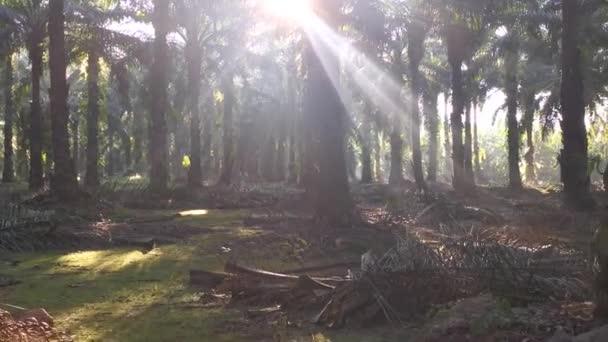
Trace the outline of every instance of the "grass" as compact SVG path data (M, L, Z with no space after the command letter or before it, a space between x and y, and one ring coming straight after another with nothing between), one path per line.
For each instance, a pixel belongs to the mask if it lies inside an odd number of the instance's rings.
M193 341L199 340L228 341L238 340L238 332L227 330L223 332L215 326L238 316L236 310L222 309L189 309L178 304L197 300L197 294L187 287L187 273L193 267L219 272L223 267L224 259L216 254L224 241L249 235L247 231L235 226L237 213L223 212L212 212L207 217L178 219L200 228L227 227L231 230L194 238L189 244L162 246L147 255L133 249L118 249L69 253L54 252L27 254L16 254L4 256L3 260L19 260L19 265L0 264L0 274L12 276L23 282L0 294L0 302L28 308L45 308L54 316L60 327L73 333L76 341Z
M199 300L200 295L188 286L188 271L195 268L221 272L227 257L220 248L240 239L257 237L261 231L242 227L242 220L248 213L244 211L211 210L202 215L177 218L175 222L194 227L204 228L208 233L191 238L183 244L162 246L145 255L134 249L116 249L75 252L52 252L4 255L0 259L10 262L0 262L0 274L15 277L21 284L0 290L0 302L27 308L44 308L54 316L58 326L72 333L75 341L241 341L260 340L258 330L238 326L243 314L238 309L225 307L210 309L188 307ZM298 267L299 261L291 256L290 245L278 240L263 246L256 245L239 252L238 258L246 264L276 271ZM330 341L334 342L367 341L371 342L390 341L375 333L339 332L313 334L297 330L289 330L289 341ZM121 221L149 216L174 215L173 211L148 211L122 209L109 215L114 220ZM304 242L295 241L293 246L305 248ZM261 332L272 337L277 332ZM15 267L10 261L20 261ZM209 228L217 232L208 234Z

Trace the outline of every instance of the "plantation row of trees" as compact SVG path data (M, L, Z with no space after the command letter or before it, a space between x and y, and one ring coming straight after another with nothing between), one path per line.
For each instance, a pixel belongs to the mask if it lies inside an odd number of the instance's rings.
M608 13L601 0L352 0L310 1L312 14L308 19L271 16L260 1L142 0L0 0L0 54L2 58L4 119L3 182L27 179L32 190L40 190L48 180L52 192L62 199L78 197L78 179L87 189L96 190L103 178L148 173L151 191L164 193L171 184L182 182L194 187L217 182L228 185L236 181L288 181L304 185L319 215L334 223L347 223L352 215L348 181L401 183L410 171L419 190L427 190L427 182L449 179L457 191L471 193L487 171L478 119L491 92L504 92L506 119L505 146L509 188L522 189L523 181L536 182L538 134L550 139L555 129L562 137L562 149L557 156L567 204L578 209L593 208L587 123L591 123L595 135L603 134L601 106L606 90L607 51L602 47L608 37L605 25Z

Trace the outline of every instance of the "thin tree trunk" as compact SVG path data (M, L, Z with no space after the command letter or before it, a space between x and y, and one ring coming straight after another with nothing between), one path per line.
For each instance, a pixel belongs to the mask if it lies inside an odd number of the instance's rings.
M145 138L144 139L145 118L141 107L134 110L133 115L133 166L135 172L142 172L144 168L144 150L143 146ZM144 104L143 108L148 108L148 97L146 89L143 85L140 89L140 96L143 100Z
M473 101L473 148L474 170L477 177L481 177L480 153L479 139L478 134L478 106L477 101Z
M370 119L372 108L370 103L366 101L364 106L364 110L360 135L361 145L361 162L362 166L361 173L361 184L368 184L373 182L372 168L371 147L371 128Z
M14 153L13 148L13 124L14 120L13 95L13 54L11 50L6 56L4 72L5 88L4 98L5 96L4 126L3 130L4 138L4 157L3 174L2 179L3 183L10 183L14 182L14 172L13 157Z
M220 179L220 183L224 185L230 185L232 182L232 177L235 159L234 132L233 112L235 99L234 92L234 78L232 74L224 76L223 82L224 102L223 125L223 146L224 150L222 168Z
M87 135L86 158L86 163L85 186L90 189L96 189L99 184L99 171L98 167L99 157L99 143L98 139L99 129L99 114L100 110L99 105L99 57L95 49L91 48L88 52L87 79L88 94L87 117Z
M465 128L464 157L464 161L466 177L468 184L474 184L473 161L472 133L471 110L471 103L468 103L466 107L465 116Z
M375 179L380 183L384 183L384 176L382 166L382 161L384 153L383 143L384 134L381 132L377 132L374 136L373 140L375 144L374 163L374 169Z
M168 165L169 161L167 123L166 118L168 107L168 80L169 58L167 40L170 22L169 15L169 0L154 0L153 26L155 30L154 51L154 61L151 69L150 102L151 106L150 111L150 133L149 137L150 143L150 189L156 193L165 193L168 187L169 177Z
M198 40L197 34L191 26L188 31L188 38L186 52L188 75L188 108L190 115L190 156L191 164L188 173L188 185L195 187L202 186L201 152L201 128L199 106L199 101L201 86L201 66L202 58L197 46Z
M517 51L517 47L512 46L505 59L505 79L507 102L507 127L508 133L509 187L513 190L522 190L522 183L519 164L520 158L520 138L519 125L517 117L517 111L518 105L517 101L518 91L518 86L517 73L519 56Z
M585 118L584 85L583 83L581 53L579 45L579 30L578 13L580 9L578 0L562 0L563 27L562 40L562 71L561 94L562 119L561 123L563 147L560 157L566 204L576 209L588 209L595 206L595 202L591 196L590 189L590 178L588 170L588 145Z
M428 173L427 178L429 182L436 182L437 180L438 161L439 139L439 115L437 111L437 93L433 94L426 91L423 96L424 110L425 112L429 137L428 162Z
M72 160L74 165L74 169L77 176L78 177L80 169L80 156L79 158L80 150L79 141L80 137L79 130L79 120L76 114L70 124L72 133L71 137L72 139Z
M535 95L532 93L527 93L525 97L524 127L526 134L527 146L527 150L525 154L524 159L526 164L525 169L525 177L527 182L532 184L536 182L535 159L535 155L534 134L533 130L534 120L534 107Z
M54 172L51 184L51 191L60 201L74 200L78 190L78 185L73 162L70 156L70 146L68 128L69 113L67 104L68 88L66 77L66 62L64 28L65 24L64 9L64 0L49 0L49 22L48 26L50 42L49 47L49 59L51 86L50 95L51 111L52 140L54 163Z
M31 39L29 46L29 56L31 64L31 76L32 86L31 93L32 99L31 103L30 124L29 140L30 146L30 167L29 184L30 190L35 191L40 190L43 186L42 143L42 114L40 92L40 85L43 69L43 63L42 59L43 55L42 46L42 34L36 32Z
M450 141L450 122L448 110L449 97L447 91L444 94L444 119L443 121L444 139L445 166L446 170L453 170L453 167L451 163L452 159L452 150Z

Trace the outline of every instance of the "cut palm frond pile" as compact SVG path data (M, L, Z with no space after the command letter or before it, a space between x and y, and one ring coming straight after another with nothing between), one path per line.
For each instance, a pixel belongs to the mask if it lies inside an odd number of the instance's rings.
M20 251L33 249L38 242L33 236L41 233L41 227L44 234L54 227L54 211L45 211L35 210L25 206L14 204L5 204L0 206L0 251Z
M409 234L397 238L397 245L379 257L370 252L362 255L361 272L349 272L349 276L344 278L309 278L313 283L302 277L272 273L258 270L254 273L228 263L226 277L217 288L232 292L233 301L250 305L264 305L279 304L289 311L294 302L325 304L315 319L316 323L329 327L339 327L347 325L364 325L382 320L397 324L426 313L432 306L444 304L457 299L476 295L483 292L490 292L499 297L519 302L558 300L587 300L591 294L587 262L581 255L549 246L533 248L498 243L490 239L485 239L483 234L470 231L456 239L445 237L428 242Z

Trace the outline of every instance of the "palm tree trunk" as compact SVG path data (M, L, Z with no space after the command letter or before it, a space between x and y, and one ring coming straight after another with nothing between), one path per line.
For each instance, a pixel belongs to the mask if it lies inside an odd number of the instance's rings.
M423 96L424 109L426 117L429 140L428 159L429 161L427 173L427 178L429 182L436 182L437 180L438 161L439 141L439 116L437 110L437 94L432 94L426 91Z
M92 47L88 52L87 79L88 94L87 117L87 135L86 158L86 163L85 186L90 189L94 189L98 187L99 183L99 171L98 167L99 157L99 143L98 139L99 129L99 114L100 110L99 105L99 56Z
M32 84L31 93L32 99L31 104L29 141L30 147L30 165L29 186L30 190L35 191L40 190L43 186L42 144L43 146L42 135L42 114L40 92L40 84L43 71L43 66L42 34L40 33L33 33L29 44L29 56L31 64L31 80Z
M474 184L473 160L472 136L471 103L468 103L466 107L465 114L465 126L464 159L465 170L467 182L470 184Z
M396 123L390 136L391 156L391 164L389 180L389 184L399 184L403 183L404 179L403 172L403 139L399 127Z
M49 0L49 21L48 28L50 41L49 48L49 58L51 87L50 91L51 113L52 139L54 166L54 173L51 185L51 191L61 201L74 200L78 192L78 185L73 162L70 156L70 146L68 128L69 113L67 104L68 88L66 77L65 40L64 33L65 20L64 13L64 0Z
M580 9L578 0L562 0L563 27L562 40L562 71L561 94L562 118L561 122L563 147L560 157L566 204L577 209L588 209L594 207L595 203L590 192L590 179L588 169L588 145L585 121L585 110L581 55L579 44L579 30L578 13Z
M144 106L135 109L133 113L133 167L135 172L142 172L144 168L144 150L143 146L145 138L145 118L143 112L143 108L149 107L148 102L148 97L147 92L145 86L141 86L139 94L140 98L144 99Z
M449 98L447 90L444 94L444 117L443 121L444 139L445 166L445 170L452 170L453 168L451 161L452 150L450 140L450 121L449 117L448 108Z
M230 185L232 182L232 177L235 160L234 131L233 112L235 99L234 92L234 78L230 72L228 76L227 74L222 81L223 82L224 102L223 125L223 151L224 149L222 168L220 179L220 183L224 185Z
M194 31L191 28L188 32L189 35L187 43L186 52L188 75L188 107L190 114L190 156L191 164L188 173L188 185L195 187L202 185L201 150L201 128L199 106L199 101L201 86L201 57L198 49L196 45L198 40Z
M477 101L474 101L473 106L473 149L474 169L475 173L478 178L481 177L480 152L479 140L478 133L478 106Z
M316 144L320 147L315 155L318 168L317 179L314 184L316 188L314 192L316 196L313 202L317 217L333 226L347 225L351 223L352 205L350 194L345 153L345 133L344 120L345 112L338 93L331 80L339 80L339 61L334 58L322 64L320 56L316 55L312 47L312 42L308 41L304 57L308 74L307 83L306 114L311 123L316 127L315 141L308 141L309 144ZM341 1L333 1L329 2L316 2L315 12L333 29L338 27L337 21L340 11ZM322 37L311 37L323 42Z
M419 65L424 55L424 42L426 33L424 28L421 24L413 23L408 26L408 49L411 99L410 100L412 121L411 124L412 148L412 155L414 176L418 190L426 190L426 184L423 171L420 130L421 130L420 106L419 102L420 98L420 78Z
M169 58L167 40L170 22L169 15L169 0L154 0L153 26L155 30L154 51L154 61L151 69L150 102L151 106L150 111L150 132L149 136L150 144L150 190L157 193L162 193L167 190L169 178L168 162L169 164L168 139L166 116L168 104L168 80Z
M517 72L519 56L515 47L514 51L508 51L505 62L505 78L507 102L507 125L508 135L509 187L513 190L518 190L522 189L522 183L519 164L520 158L520 139L519 124L517 118L517 111L518 105L517 101L518 91L518 87Z
M366 101L364 106L362 122L360 135L361 145L361 162L362 166L361 173L361 184L367 184L372 183L373 179L372 171L371 144L371 130L370 119L372 108L370 103Z
M534 106L535 96L532 92L525 95L525 105L524 103L525 110L524 117L524 121L527 143L527 150L524 157L526 165L525 168L525 178L528 183L536 183L535 159L535 155L534 134L533 130L534 118Z
M452 136L452 150L453 176L453 186L458 191L466 191L468 188L466 180L466 175L464 165L465 153L463 141L463 128L462 117L464 109L464 99L462 73L461 66L463 62L459 62L451 63L452 75L452 92L453 112L451 116Z
M14 153L13 148L13 123L14 119L13 106L13 53L9 52L6 56L4 72L5 88L5 105L4 126L3 130L4 138L4 161L2 177L3 183L10 183L14 182L14 172L13 157Z
M80 137L79 130L79 118L76 114L71 122L71 126L72 136L71 134L72 142L72 159L74 167L75 172L78 178L80 170L80 145L79 141Z

